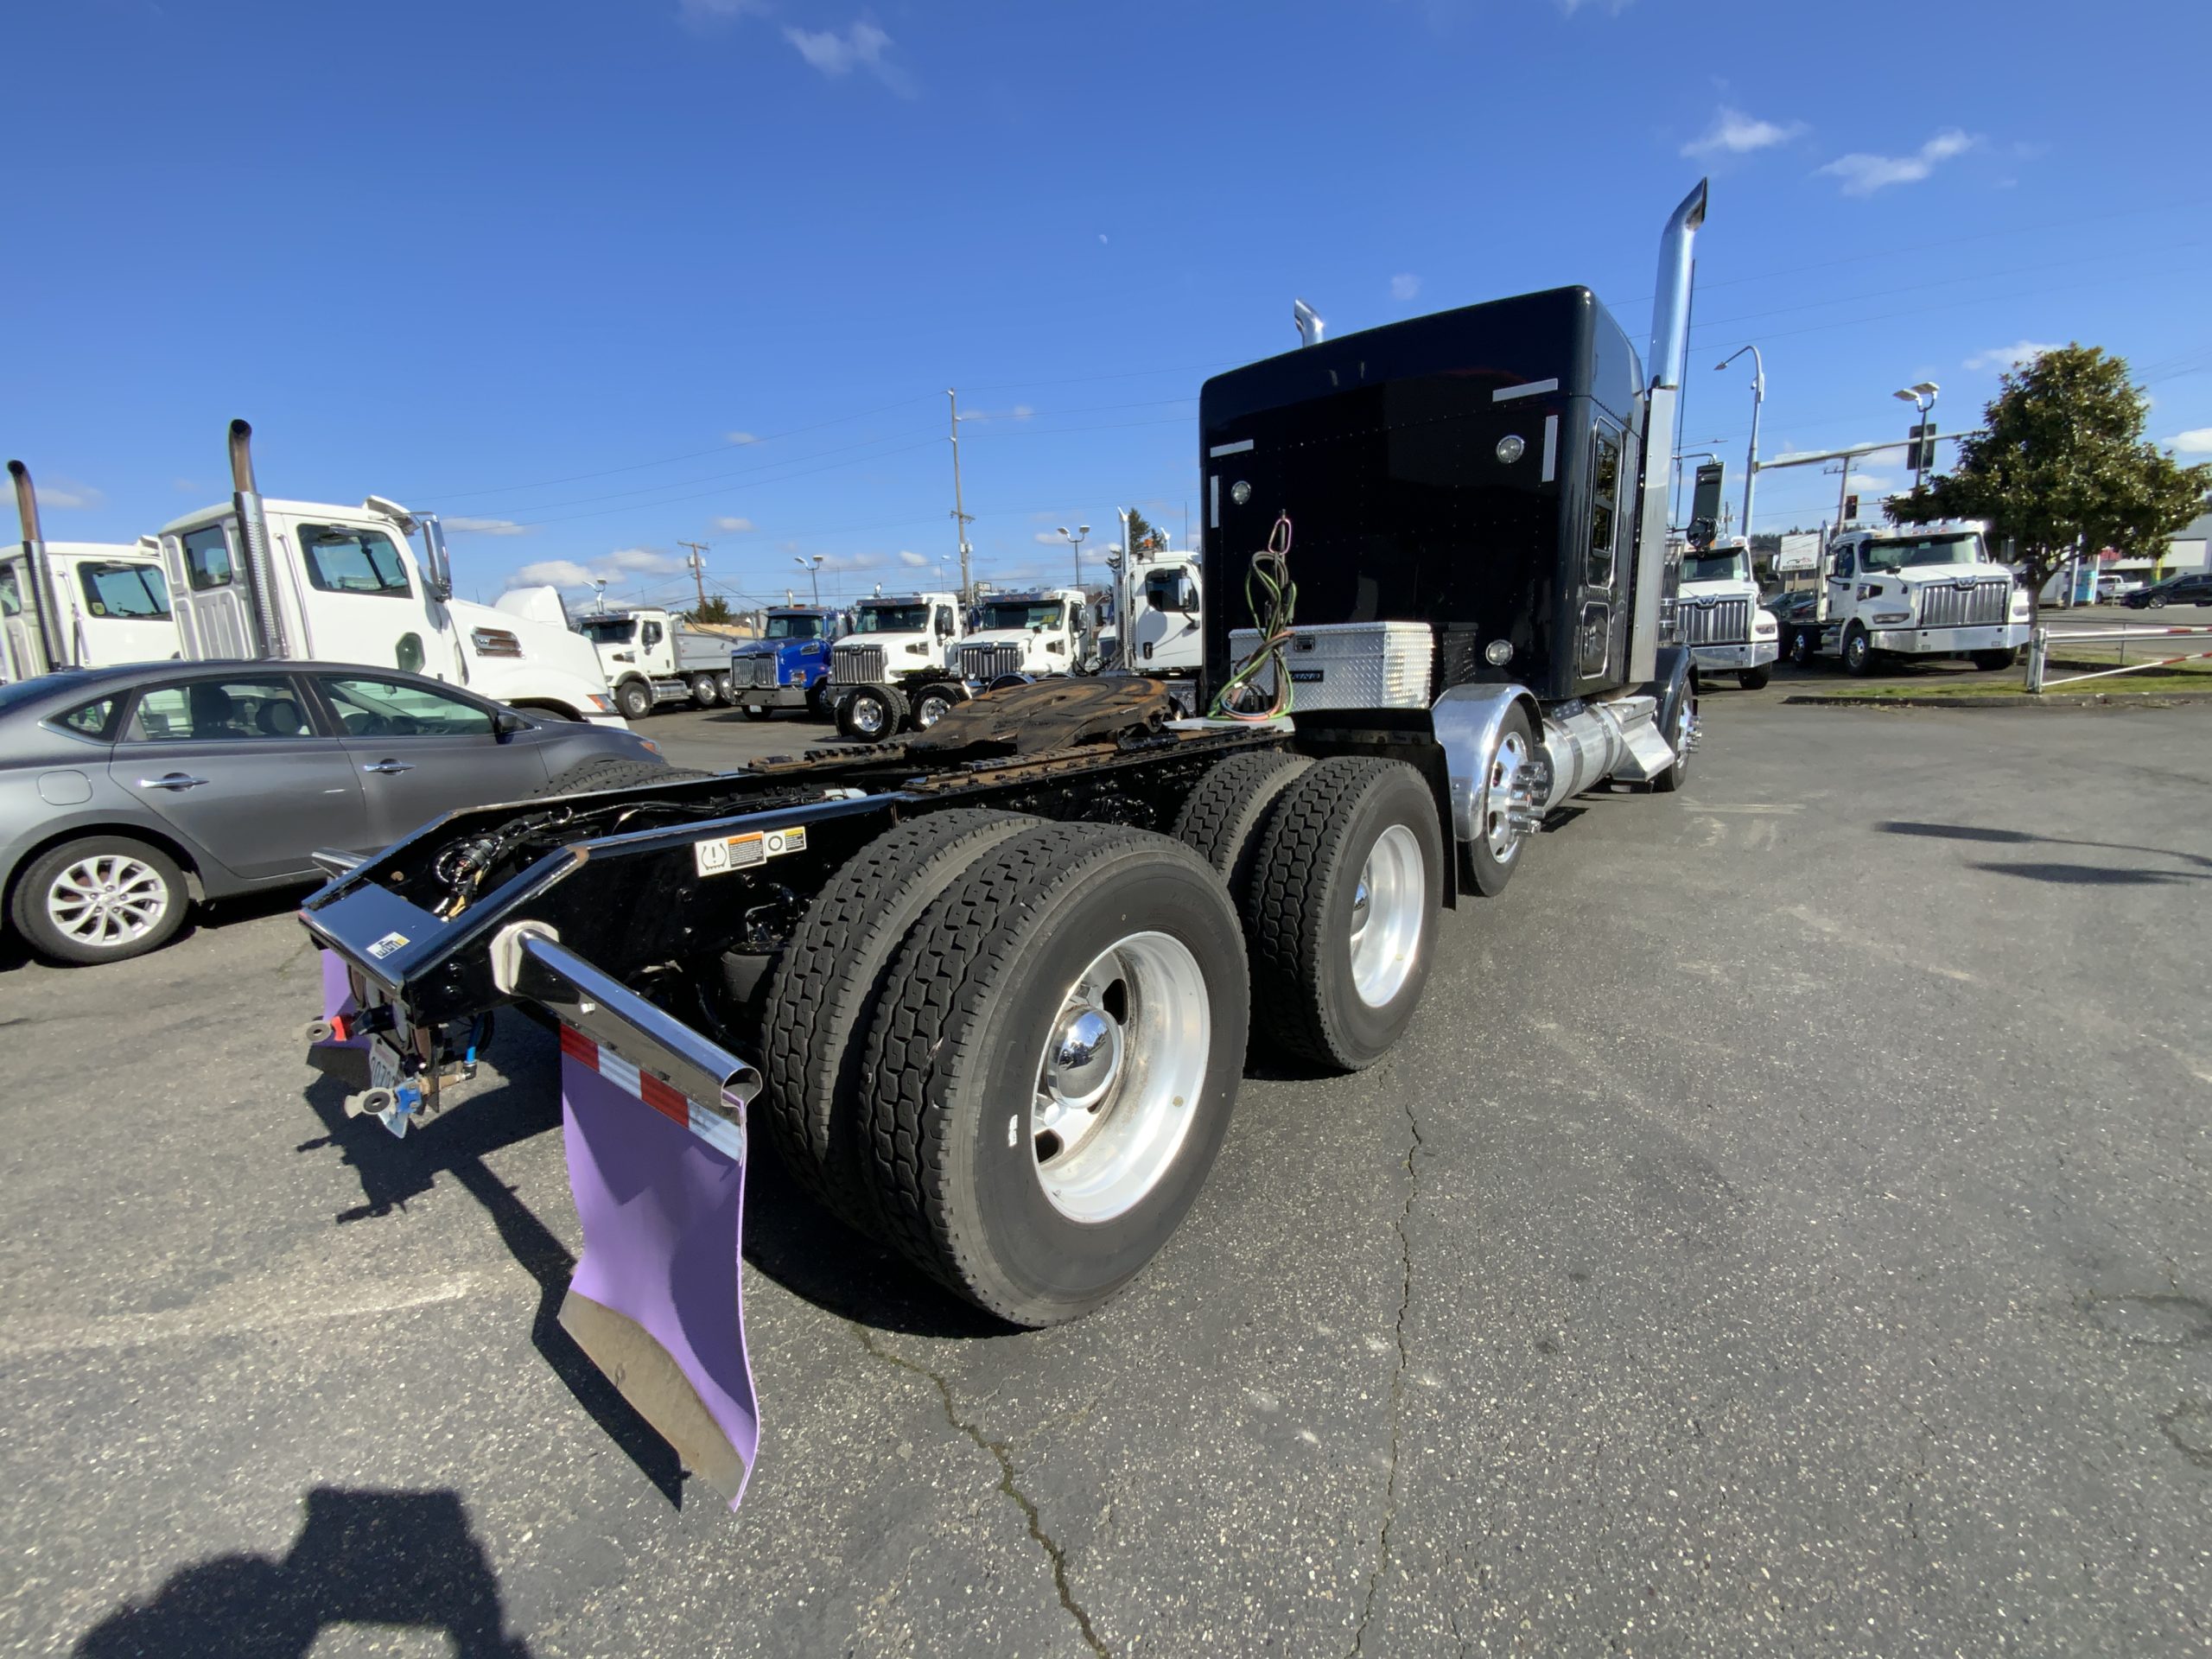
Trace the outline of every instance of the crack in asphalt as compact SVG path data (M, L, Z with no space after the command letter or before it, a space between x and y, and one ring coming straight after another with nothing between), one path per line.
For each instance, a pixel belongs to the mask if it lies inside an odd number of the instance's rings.
M1412 1249L1407 1226L1419 1192L1415 1158L1426 1146L1409 1094L1405 1100L1405 1111L1410 1135L1403 1162L1408 1179L1405 1201L1395 1224L1401 1249L1402 1268L1401 1300L1395 1320L1397 1358L1393 1370L1389 1393L1391 1430L1384 1511L1379 1532L1376 1565L1369 1580L1351 1652L1355 1659L1363 1652L1363 1644L1382 1579L1389 1566L1391 1533L1399 1504L1399 1478L1403 1433L1404 1382L1410 1360L1406 1324L1410 1305L1413 1268Z
M1110 1659L1110 1650L1097 1635L1088 1611L1074 1599L1070 1586L1065 1550L1042 1527L1039 1507L1016 1483L1014 1467L1006 1445L988 1439L979 1427L959 1416L948 1381L941 1375L880 1344L862 1325L850 1325L864 1350L880 1361L922 1377L935 1386L947 1423L992 1458L1000 1469L999 1491L1020 1508L1031 1537L1046 1555L1051 1566L1057 1594L1063 1610L1073 1619L1087 1648L1100 1659Z

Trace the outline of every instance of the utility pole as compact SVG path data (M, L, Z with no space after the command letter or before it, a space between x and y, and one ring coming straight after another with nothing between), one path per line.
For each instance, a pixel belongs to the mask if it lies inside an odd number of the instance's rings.
M956 504L951 515L956 522L960 563L960 598L963 607L974 602L969 566L970 550L967 531L974 517L965 513L963 506L959 454L957 390L948 387L950 422L950 440Z
M698 607L703 609L705 600L703 583L703 555L710 544L680 540L676 543L690 550L689 564L695 579L695 588Z

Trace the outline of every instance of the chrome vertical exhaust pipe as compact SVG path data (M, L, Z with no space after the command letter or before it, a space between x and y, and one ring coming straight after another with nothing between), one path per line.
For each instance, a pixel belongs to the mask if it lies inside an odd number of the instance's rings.
M48 561L34 485L27 466L17 459L6 463L13 487L26 565L32 617L45 664L36 671L48 672L72 666L69 634L63 628L51 568Z
M228 430L229 456L245 577L249 591L257 656L263 658L282 658L289 654L274 584L274 563L262 500L256 482L251 449L251 428L246 421L234 418Z
M1669 216L1662 240L1643 410L1643 491L1638 524L1628 674L1632 683L1654 678L1665 612L1668 535L1673 520L1673 454L1687 351L1694 264L1694 242L1708 209L1708 181L1701 180Z

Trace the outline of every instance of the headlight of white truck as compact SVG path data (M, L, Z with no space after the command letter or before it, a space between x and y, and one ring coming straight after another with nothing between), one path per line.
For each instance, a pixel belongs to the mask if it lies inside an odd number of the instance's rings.
M1753 623L1754 635L1759 637L1771 636L1777 632L1777 622L1772 613L1764 610L1760 610L1756 613Z
M2024 588L2016 585L2011 593L2011 614L2016 618L2024 618L2030 612L2030 595Z
M1870 619L1877 625L1891 625L1908 623L1911 620L1911 612L1908 610L1874 612Z

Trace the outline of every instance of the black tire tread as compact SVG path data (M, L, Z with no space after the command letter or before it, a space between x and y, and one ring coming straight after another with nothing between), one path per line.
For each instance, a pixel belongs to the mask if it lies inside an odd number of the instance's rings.
M873 1230L874 1216L861 1175L861 1128L847 1109L863 1087L861 1064L868 1031L900 944L928 904L989 849L1033 821L1013 812L954 808L899 823L863 848L836 871L810 902L787 944L763 1014L764 1118L796 1181L831 1211L862 1230Z
M696 769L672 766L664 763L602 756L591 758L571 766L524 798L543 798L709 777L714 774Z
M1272 811L1285 789L1312 764L1306 759L1277 748L1229 756L1209 769L1188 793L1169 833L1203 857L1226 881L1241 916L1248 918L1251 876Z
M1338 756L1316 762L1290 785L1274 812L1254 870L1249 933L1252 972L1255 1046L1269 1042L1310 1063L1341 1071L1351 1067L1325 1036L1331 1024L1313 964L1318 960L1325 906L1318 902L1320 875L1336 855L1359 798L1404 763L1368 757Z
M857 688L855 693L836 704L836 723L842 734L854 741L867 742L886 741L899 735L909 723L910 706L903 692L894 685L871 685ZM849 711L860 696L873 692L885 700L886 717L882 731L872 738L860 733L851 721Z
M933 903L907 937L868 1037L865 1072L872 1085L869 1131L864 1150L880 1236L920 1269L972 1302L1012 1321L1033 1325L1075 1317L1079 1307L1042 1315L1035 1308L1007 1306L965 1264L966 1243L950 1199L945 1081L985 1062L976 1045L981 1014L998 995L1028 930L1059 888L1090 880L1098 867L1135 854L1147 859L1197 859L1187 848L1154 833L1114 825L1045 823L1008 839Z

